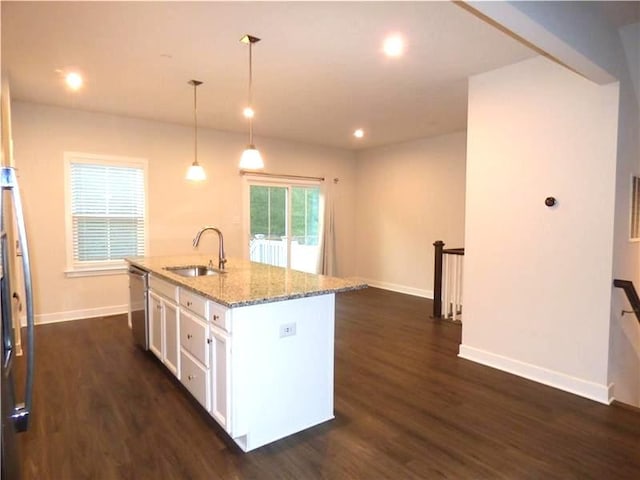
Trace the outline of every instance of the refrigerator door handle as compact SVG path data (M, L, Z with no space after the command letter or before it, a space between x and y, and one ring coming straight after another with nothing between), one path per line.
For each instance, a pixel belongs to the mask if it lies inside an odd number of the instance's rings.
M22 259L25 294L27 325L27 372L25 384L25 392L24 403L17 404L12 415L17 431L21 432L27 430L32 403L34 372L34 322L33 295L29 257L29 252L24 218L19 188L14 168L8 167L2 167L2 188L10 191L12 195L15 218L18 230L18 239L22 248Z
M0 278L4 285L0 294L3 305L2 326L3 336L2 341L3 343L2 348L4 355L2 359L4 371L10 372L14 354L14 342L13 335L11 334L13 327L10 315L4 313L5 307L7 311L11 308L9 299L10 285L9 276L4 274L4 266L8 264L8 260L7 237L5 231L0 231L0 240L1 246L0 250L2 255L0 269Z
M3 359L2 357L3 366L5 370L9 370L11 366L13 360L14 352L13 347L12 347L5 349Z

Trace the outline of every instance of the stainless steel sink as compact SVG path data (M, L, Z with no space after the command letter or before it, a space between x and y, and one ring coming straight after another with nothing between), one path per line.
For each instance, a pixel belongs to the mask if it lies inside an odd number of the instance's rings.
M190 266L185 266L165 267L164 269L171 272L184 277L191 277L208 276L217 275L225 272L212 268L205 265L188 265Z

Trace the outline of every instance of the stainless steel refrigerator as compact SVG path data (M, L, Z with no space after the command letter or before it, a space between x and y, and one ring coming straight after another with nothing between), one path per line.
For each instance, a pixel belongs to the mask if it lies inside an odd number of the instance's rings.
M21 478L17 434L27 430L32 406L34 362L34 322L33 299L28 244L19 188L15 169L10 167L1 167L0 184L0 250L1 254L0 281L2 343L1 374L1 399L0 409L2 414L1 435L1 480L16 480ZM10 257L7 239L7 231L13 228L15 224L22 262L26 310L26 372L23 385L16 385L15 371L16 363L16 349L11 305L13 294L11 283L13 263Z

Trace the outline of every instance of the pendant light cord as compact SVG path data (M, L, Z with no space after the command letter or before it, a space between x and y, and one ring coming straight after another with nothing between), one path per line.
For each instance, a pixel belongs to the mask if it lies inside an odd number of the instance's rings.
M194 165L198 165L198 141L197 118L197 85L194 81L194 134L195 132L194 139L194 144L195 160Z
M249 77L248 94L248 98L249 108L253 110L252 103L252 44L253 44L250 40L249 45ZM253 116L252 115L249 119L249 144L251 145L253 144L252 127Z

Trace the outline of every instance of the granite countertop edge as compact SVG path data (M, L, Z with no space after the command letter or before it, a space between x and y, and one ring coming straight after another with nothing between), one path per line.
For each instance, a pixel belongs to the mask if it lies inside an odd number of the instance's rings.
M207 264L210 258L202 256L166 256L164 257L130 257L125 259L128 263L171 283L203 296L215 302L228 308L233 308L270 303L335 293L340 293L364 289L368 287L366 283L350 278L339 278L294 271L280 267L267 266L245 260L231 259L229 264L243 272L254 269L273 269L284 270L286 275L295 275L309 277L323 277L330 281L342 283L341 286L326 288L311 288L307 290L286 292L281 292L265 296L261 295L257 297L247 296L231 300L227 300L204 288L191 284L207 277L184 277L167 271L164 267L172 267L180 265L194 265ZM225 275L227 279L232 279L239 273L231 269L220 275ZM163 267L156 266L163 263Z

